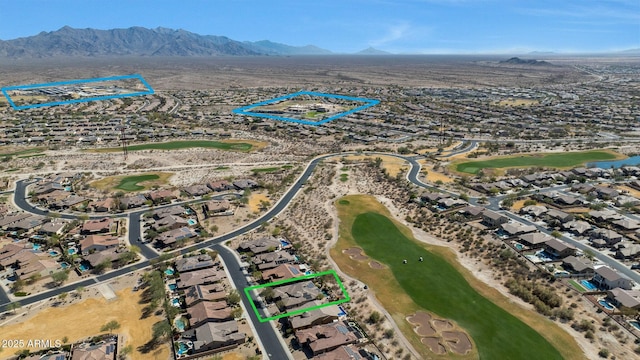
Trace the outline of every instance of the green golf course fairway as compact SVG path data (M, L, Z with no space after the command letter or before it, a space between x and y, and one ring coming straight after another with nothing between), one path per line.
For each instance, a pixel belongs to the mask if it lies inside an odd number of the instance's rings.
M364 212L355 216L351 230L352 237L368 256L387 265L400 285L416 304L438 315L455 321L468 332L476 345L480 359L563 359L561 353L536 331L515 317L476 292L459 272L448 262L441 257L428 251L421 245L405 236L388 217L376 212ZM339 203L342 208L352 206L341 201ZM424 257L424 262L417 261L420 256ZM408 260L408 264L403 264L404 259Z
M131 176L123 178L120 182L115 188L118 189L131 192L132 191L136 191L143 190L145 187L137 184L144 181L156 180L160 178L159 175L153 174L143 174L145 175Z
M526 154L511 156L499 157L491 159L475 161L468 161L455 164L455 170L462 173L476 174L482 169L497 169L513 167L530 167L535 166L557 168L568 168L583 165L589 162L607 160L611 160L621 158L621 156L610 151L598 150L593 151L556 153Z
M193 148L210 148L222 150L247 152L258 149L259 149L265 145L261 142L252 140L224 140L220 141L200 140L186 140L182 141L176 141L152 143L133 145L127 147L128 151L155 150L179 150ZM122 148L117 147L115 148L107 148L91 149L90 152L117 152L122 151Z

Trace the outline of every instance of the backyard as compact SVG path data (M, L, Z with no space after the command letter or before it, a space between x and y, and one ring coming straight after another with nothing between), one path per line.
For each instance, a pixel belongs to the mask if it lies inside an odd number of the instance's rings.
M419 338L405 319L410 314L420 311L429 311L454 322L470 335L475 344L473 352L463 358L510 359L548 359L559 358L576 359L583 358L583 354L571 336L548 320L522 309L492 289L488 289L457 263L452 253L447 249L423 245L414 240L409 229L389 219L387 209L370 196L348 196L336 201L340 221L340 238L338 244L331 251L331 255L343 271L363 281L374 291L377 298L389 312L405 335L423 355L432 357L421 344ZM354 246L360 246L369 257L386 265L384 268L372 270L370 265L352 260L342 251ZM525 324L523 320L537 329L540 333ZM536 349L535 355L531 353L531 349ZM423 263L417 260L423 256ZM407 264L402 263L407 258Z

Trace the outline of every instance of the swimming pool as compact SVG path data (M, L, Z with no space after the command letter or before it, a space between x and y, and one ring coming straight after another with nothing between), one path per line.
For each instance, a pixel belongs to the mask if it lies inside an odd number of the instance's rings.
M340 316L346 316L347 313L346 312L342 306L338 306L338 307L340 311L337 315Z
M197 224L197 221L194 219L188 219L187 221L188 225L193 225Z
M172 268L168 268L163 272L167 275L170 276L174 274L174 270Z
M286 241L281 239L280 241L281 245L283 248L288 246L291 245L290 243Z
M588 280L582 280L581 279L580 284L584 287L589 291L592 291L597 289L597 286L592 283Z
M599 304L607 310L611 311L614 310L614 306L606 300L604 299L602 299L598 301Z
M60 255L60 253L54 250L50 250L49 253L50 256L55 257Z
M170 290L175 291L177 288L177 284L169 284L168 286Z
M524 249L524 245L520 243L516 243L518 242L514 243L514 246L516 250L521 251Z
M84 271L82 272L89 270L89 266L83 263L82 262L79 266L80 271Z
M172 306L177 307L181 307L179 298L173 298L171 301Z
M60 263L60 264L62 268L62 269L66 269L70 266L67 262L64 262Z
M67 251L68 255L74 255L77 251L77 249L75 248L69 248Z
M192 347L193 346L191 342L187 343L183 341L181 341L176 344L178 344L178 348L176 351L177 354L180 355L186 354Z
M174 321L174 323L177 329L182 332L183 331L185 330L186 325L186 321L181 317Z
M32 249L38 251L41 247L41 245L39 244L32 244Z

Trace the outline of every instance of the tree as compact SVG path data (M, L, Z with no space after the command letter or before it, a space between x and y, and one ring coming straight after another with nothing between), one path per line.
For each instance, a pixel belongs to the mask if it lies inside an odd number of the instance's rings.
M170 336L172 333L171 325L165 320L163 320L156 323L152 326L152 336L155 341L161 340L162 338Z
M378 312L377 311L373 311L370 315L368 319L368 322L372 324L376 324L379 323L382 319L382 315Z
M110 321L101 327L100 331L105 332L103 331L108 331L110 334L115 330L119 329L121 325L115 320L111 320L113 321Z
M84 292L84 288L83 286L79 286L75 288L76 296L80 298L82 298L82 293Z
M11 289L14 293L17 292L21 291L25 285L25 281L21 279L19 279L15 281L14 282L11 286Z
M63 301L67 298L68 294L69 293L64 292L60 294L59 293L58 298L62 301Z
M235 305L239 304L240 300L240 295L236 289L234 289L230 291L226 298L227 303L228 303L231 305Z
M18 309L22 306L19 301L14 301L16 302L11 303L6 306L6 309L9 311L13 311L14 315L16 313L17 309Z
M59 286L67 280L69 275L67 270L61 270L63 271L56 272L50 275L53 281L55 286Z
M130 355L133 351L133 346L130 344L121 349L119 353L120 360L121 359L126 359L128 355Z

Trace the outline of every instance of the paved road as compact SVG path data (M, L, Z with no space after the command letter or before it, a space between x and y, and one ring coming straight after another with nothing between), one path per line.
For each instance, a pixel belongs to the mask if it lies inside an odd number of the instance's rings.
M243 289L248 286L246 276L237 263L237 258L225 247L219 245L215 245L210 248L216 250L220 255L227 266L227 270L231 276L231 280L234 284L241 296L241 300L256 330L260 335L260 339L266 351L266 356L270 359L276 359L278 360L290 358L290 353L284 347L278 335L270 322L260 322L252 308L250 303Z

